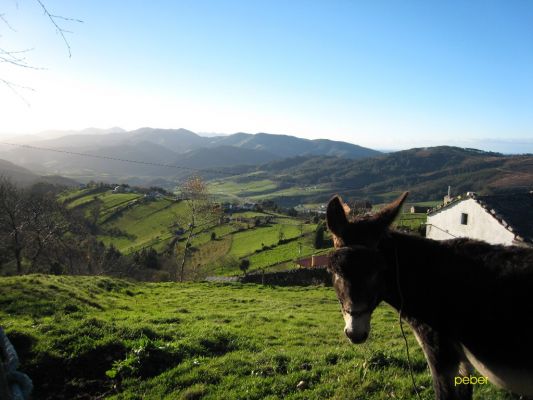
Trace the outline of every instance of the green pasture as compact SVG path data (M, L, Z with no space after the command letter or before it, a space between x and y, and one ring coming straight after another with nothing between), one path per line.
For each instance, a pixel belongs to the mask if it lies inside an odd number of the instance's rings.
M277 182L267 179L259 178L256 180L252 180L245 182L238 182L239 179L248 177L244 176L235 177L219 180L209 182L209 191L217 198L227 200L236 200L236 199L257 201L262 200L274 200L280 197L309 196L331 191L330 185L317 185L295 186L284 188L280 188Z
M96 195L89 195L87 196L78 198L70 202L67 207L71 209L75 208L88 206L90 204L94 202L97 197Z
M237 226L230 224L225 224L223 225L215 226L193 236L192 241L193 246L197 247L204 245L210 241L211 241L211 235L214 231L217 240L228 235L230 235L237 230Z
M126 204L133 200L140 199L143 195L135 193L118 193L106 192L99 195L98 194L98 198L103 202L103 209L107 210L112 209L120 205Z
M270 250L257 253L252 255L248 258L250 262L250 271L266 268L284 262L290 262L303 257L319 253L312 244L310 238L302 238L291 242L279 245Z
M173 236L173 228L185 223L186 205L181 202L176 202L169 199L144 200L142 194L134 193L114 193L107 191L100 193L83 195L88 189L73 191L71 195L64 195L65 198L75 198L69 204L69 208L80 208L84 210L86 215L90 215L90 209L96 197L100 202L98 221L103 233L98 237L107 245L112 244L123 253L128 254L144 247L151 246L161 251ZM121 234L107 233L120 230ZM125 208L129 205L133 207Z
M397 314L390 306L382 305L373 313L371 338L363 345L351 345L342 333L344 324L333 289L324 287L278 287L236 284L175 283L157 284L137 283L102 277L28 275L20 277L0 278L0 317L4 328L19 354L21 361L20 371L27 373L34 382L33 400L128 399L233 399L237 400L320 399L356 400L415 399ZM434 398L429 372L420 349L406 326L416 384L424 400ZM503 400L513 398L489 384L475 388L475 399Z
M426 223L427 219L427 214L423 213L402 213L396 220L394 224L396 228L406 228L410 230L415 231L422 225Z
M263 218L271 216L276 216L280 214L266 213L267 212L248 211L244 211L242 212L234 212L231 214L233 218L241 218L252 219L256 217L260 217Z
M126 253L169 239L173 236L172 230L181 220L184 221L184 216L187 211L187 205L183 202L176 202L166 199L160 199L153 201L147 202L131 208L125 211L115 218L104 224L102 229L116 228L126 233L129 237L121 236L101 236L104 242L115 245L119 250Z
M263 194L250 194L248 198L255 200L265 200L269 199L275 201L276 198L283 197L288 197L301 196L303 197L332 191L329 187L316 185L308 186L294 186L287 188L278 190Z
M209 189L212 194L217 195L226 195L237 196L249 193L259 194L260 193L276 190L277 184L271 180L263 179L242 183L236 181L231 179L226 179L222 180L217 180L209 183Z
M296 237L300 234L299 226L294 224L276 224L271 226L263 226L235 233L233 236L233 242L229 254L238 257L242 257L252 253L263 248L263 245L268 246L278 243L281 231L285 240Z
M58 196L58 200L62 202L68 202L75 198L84 196L87 194L89 194L92 189L93 188L85 188L83 189L67 190L63 192Z

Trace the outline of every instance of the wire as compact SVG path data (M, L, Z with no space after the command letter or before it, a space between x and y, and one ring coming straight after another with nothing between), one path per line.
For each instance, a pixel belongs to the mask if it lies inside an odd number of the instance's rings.
M117 161L145 165L160 167L171 168L199 172L212 173L230 176L236 175L235 174L219 170L209 169L202 169L177 165L153 162L134 160L108 156L98 155L86 153L43 147L5 142L0 142L0 144L19 147L36 150L47 151L78 156Z
M394 244L395 255L396 269L396 275L397 287L400 299L399 322L401 333L405 343L407 359L408 363L409 371L413 387L418 399L423 400L417 388L412 367L408 342L405 332L403 328L403 321L402 316L403 312L404 300L403 295L401 290L399 273L400 271L398 257L397 248Z
M457 236L448 232L448 231L441 228L433 224L431 224L425 223L424 225L428 226L433 227L453 237L454 238L459 238L459 236Z

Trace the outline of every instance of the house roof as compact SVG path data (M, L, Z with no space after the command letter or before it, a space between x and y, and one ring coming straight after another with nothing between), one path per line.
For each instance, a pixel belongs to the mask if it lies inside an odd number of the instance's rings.
M295 259L295 263L303 267L307 267L308 268L313 267L317 267L326 266L328 263L328 255L326 254L324 255L316 255L296 260Z
M517 193L515 194L503 195L481 196L475 197L476 201L499 220L499 222L522 239L529 242L533 242L533 193Z
M533 192L527 192L525 193L520 193L480 196L474 195L462 196L447 204L429 211L427 215L431 215L441 211L461 201L469 199L473 199L497 220L500 224L513 233L514 233L517 239L528 242L533 243Z

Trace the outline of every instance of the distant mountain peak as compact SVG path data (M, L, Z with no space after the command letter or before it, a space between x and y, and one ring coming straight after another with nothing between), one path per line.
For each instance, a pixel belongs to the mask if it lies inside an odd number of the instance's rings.
M185 134L190 135L199 136L199 135L192 131L182 128L175 129L167 128L159 128L143 127L129 132L133 134L146 133L151 133L158 134L156 133L173 134L181 134L181 135Z

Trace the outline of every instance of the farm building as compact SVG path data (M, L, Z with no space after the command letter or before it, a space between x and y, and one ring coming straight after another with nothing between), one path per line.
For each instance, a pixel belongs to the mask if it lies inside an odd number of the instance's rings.
M485 241L492 244L533 246L533 192L512 194L484 196L478 196L474 193L469 193L465 196L460 196L438 208L431 210L428 214L426 228L426 237L436 240L445 240L460 237L466 237Z
M295 260L295 263L301 266L306 268L323 267L327 266L328 260L328 255L313 255L310 257L303 258L301 259Z
M119 185L113 188L112 193L131 193L133 190L128 186L123 185Z
M416 213L426 213L432 208L425 206L424 206L412 205L409 210L411 214Z

